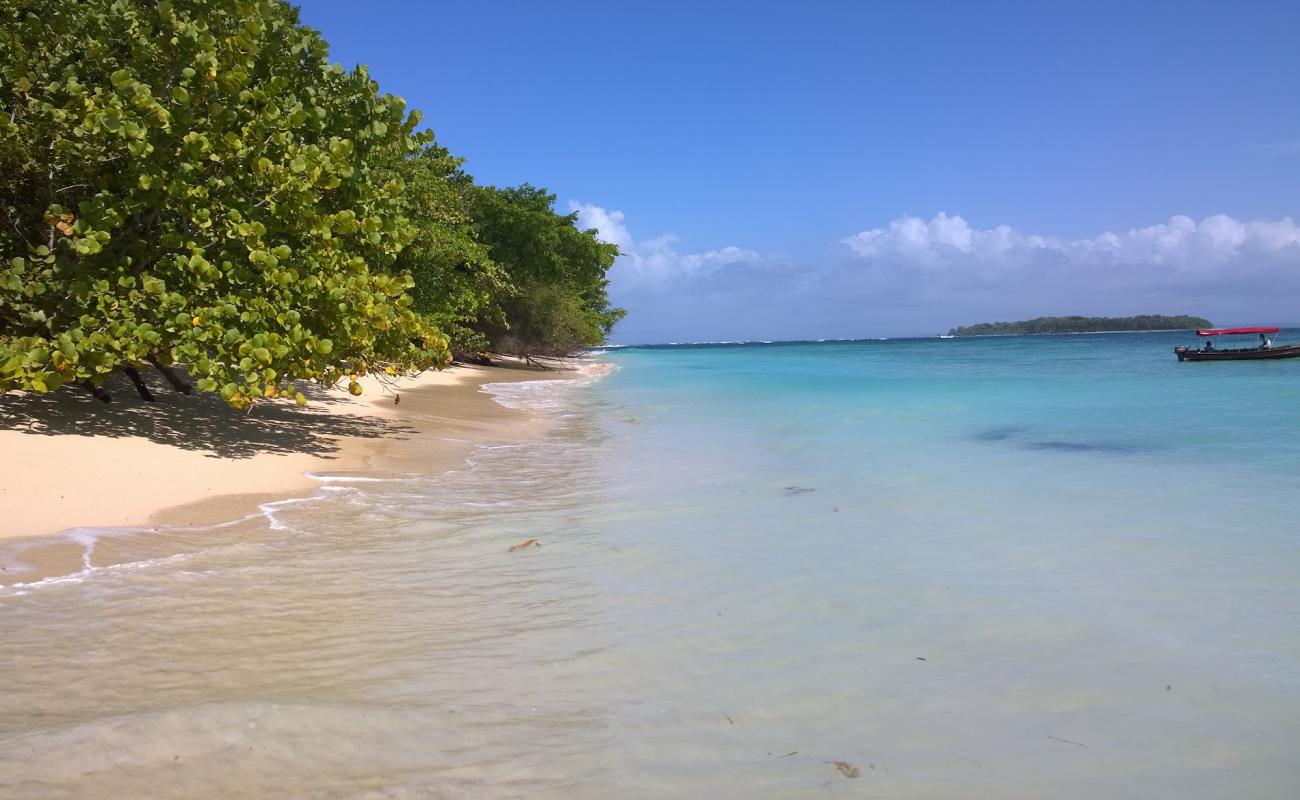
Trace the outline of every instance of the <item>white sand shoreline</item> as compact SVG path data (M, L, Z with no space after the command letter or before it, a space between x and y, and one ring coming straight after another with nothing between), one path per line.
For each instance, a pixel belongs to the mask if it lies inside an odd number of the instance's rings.
M356 398L341 390L317 391L306 409L283 403L268 404L249 414L229 410L216 397L178 395L158 389L158 403L143 403L130 391L118 391L109 406L80 393L66 392L45 396L11 395L0 399L0 503L8 512L0 523L0 584L8 584L3 571L32 571L46 576L76 572L89 550L71 534L80 531L129 533L154 530L201 531L250 524L275 527L273 507L327 497L329 485L382 474L442 471L462 467L478 443L527 439L542 427L536 415L502 406L481 388L484 384L564 377L562 373L495 367L458 366L442 372L430 372L386 386L367 378L365 394Z

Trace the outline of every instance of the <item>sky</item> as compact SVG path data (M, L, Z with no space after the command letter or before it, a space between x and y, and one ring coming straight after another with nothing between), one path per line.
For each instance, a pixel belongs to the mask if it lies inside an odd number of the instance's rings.
M1191 313L1225 324L1300 322L1300 126L1300 3L783 2L650 3L420 2L304 0L302 19L324 33L336 62L367 65L383 90L404 97L481 183L541 185L624 253L611 272L611 297L630 311L612 339L624 343L929 335L974 322L1066 314Z

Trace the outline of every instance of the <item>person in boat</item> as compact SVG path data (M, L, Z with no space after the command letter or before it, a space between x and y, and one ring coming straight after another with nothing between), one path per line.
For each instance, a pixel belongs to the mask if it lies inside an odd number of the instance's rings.
M1203 348L1203 352L1213 352L1215 348L1214 347L1213 342L1207 339Z
M1271 341L1265 335L1264 333L1259 334L1260 341L1259 350L1267 350L1271 348Z

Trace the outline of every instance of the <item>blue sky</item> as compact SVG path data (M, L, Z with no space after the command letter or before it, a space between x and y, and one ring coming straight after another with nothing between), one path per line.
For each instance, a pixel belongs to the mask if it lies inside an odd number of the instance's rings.
M303 20L323 31L338 62L366 64L385 90L404 96L480 181L545 185L628 253L613 274L613 295L631 310L615 339L643 341L924 334L983 319L1066 313L1202 313L1219 322L1300 321L1300 230L1287 219L1300 217L1300 3L634 3L415 3L306 0Z

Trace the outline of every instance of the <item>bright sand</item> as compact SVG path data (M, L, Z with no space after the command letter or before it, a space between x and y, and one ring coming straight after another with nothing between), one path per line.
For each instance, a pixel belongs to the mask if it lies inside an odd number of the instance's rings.
M48 396L11 396L0 399L0 504L4 511L0 539L42 536L81 527L205 526L256 514L263 503L311 494L322 484L316 475L365 470L440 471L462 464L476 442L523 439L538 421L535 416L499 405L480 389L484 383L556 377L557 373L502 367L457 366L441 372L432 371L386 385L373 378L363 379L365 392L357 398L340 389L314 391L306 408L283 402L263 404L250 413L232 411L212 395L184 396L154 384L155 403L142 402L125 380L108 384L114 402L106 405L84 393L65 390Z

